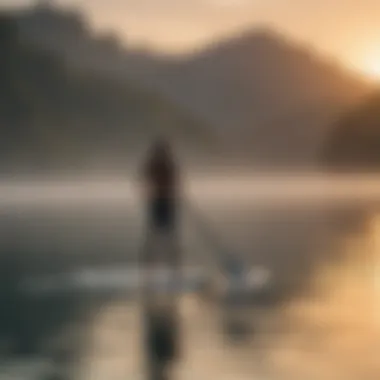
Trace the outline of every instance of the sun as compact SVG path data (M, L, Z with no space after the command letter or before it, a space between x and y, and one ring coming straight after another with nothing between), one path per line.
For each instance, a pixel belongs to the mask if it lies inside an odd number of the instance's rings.
M366 58L362 61L361 68L364 73L365 74L372 79L378 81L380 81L380 51L376 52L366 56L368 57Z
M368 63L366 68L365 69L366 73L374 79L379 80L380 80L380 57L379 60L374 60Z

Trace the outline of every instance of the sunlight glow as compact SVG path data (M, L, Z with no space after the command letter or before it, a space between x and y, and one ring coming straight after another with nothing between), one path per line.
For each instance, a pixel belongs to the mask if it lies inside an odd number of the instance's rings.
M364 63L363 68L366 74L373 78L374 79L380 81L380 49L377 54L373 53Z

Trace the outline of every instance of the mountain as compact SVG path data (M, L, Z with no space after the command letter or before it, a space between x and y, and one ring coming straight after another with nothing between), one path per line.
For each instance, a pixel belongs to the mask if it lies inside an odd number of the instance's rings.
M358 171L365 172L378 171L380 168L380 91L378 90L367 98L359 105L353 109L345 113L336 124L331 134L330 138L326 141L326 145L321 154L321 160L326 167L332 170L341 171Z
M254 166L307 166L318 165L319 154L332 126L345 110L353 106L371 90L371 86L356 75L307 48L287 39L282 35L267 29L254 29L218 42L186 56L174 57L161 56L123 44L114 36L95 33L84 17L75 12L52 6L30 8L19 13L19 26L23 36L38 45L61 54L69 65L119 80L123 80L157 94L180 107L211 128L211 132L217 136L223 152L229 152L229 160Z
M359 78L338 66L320 58L314 53L285 40L284 37L271 31L258 31L254 30L211 46L195 55L170 64L156 71L151 81L167 96L206 120L224 135L227 142L231 144L234 140L241 151L242 143L251 160L270 164L311 162L317 158L317 153L330 125L342 110L356 103L368 90L368 86Z
M181 147L184 153L195 152L201 156L212 149L212 137L204 126L174 105L156 95L138 88L132 84L70 67L63 60L61 56L37 47L20 37L17 18L13 14L1 13L0 18L0 120L2 128L0 174L7 174L49 171L58 169L73 172L80 170L126 170L155 135L163 133L169 136Z
M33 6L19 9L13 13L17 23L21 38L27 43L61 56L67 65L86 72L90 71L99 75L118 80L123 79L129 83L134 80L134 75L138 73L145 73L151 67L159 63L160 59L155 57L147 51L130 47L122 43L114 33L95 32L84 15L74 9L43 2ZM138 88L141 84L136 82Z

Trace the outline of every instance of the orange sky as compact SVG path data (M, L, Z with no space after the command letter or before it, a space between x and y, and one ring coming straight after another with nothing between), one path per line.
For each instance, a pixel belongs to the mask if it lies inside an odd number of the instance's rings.
M282 31L291 37L313 46L322 52L342 61L347 65L366 73L380 77L380 0L55 0L61 3L78 5L84 9L98 27L116 30L132 43L139 43L172 52L185 51L201 45L213 39L248 28L269 25ZM28 2L28 0L0 0L0 4L9 3Z

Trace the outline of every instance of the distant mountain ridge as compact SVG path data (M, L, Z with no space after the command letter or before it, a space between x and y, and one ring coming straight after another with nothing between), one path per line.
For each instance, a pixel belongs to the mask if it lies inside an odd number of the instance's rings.
M39 9L32 8L19 15L21 31L34 42L61 53L69 64L129 82L158 94L178 105L199 120L212 127L212 133L218 134L224 150L241 161L253 166L303 165L307 166L318 164L318 155L335 121L343 111L353 106L372 89L357 75L322 58L316 53L295 44L274 31L265 29L254 29L218 42L187 56L175 58L155 55L120 44L116 37L98 35L92 32L85 19L75 12L67 12L59 8L50 7Z
M91 70L81 70L66 64L62 56L36 46L21 37L17 26L19 19L12 14L0 11L0 119L2 130L2 138L0 142L0 175L27 175L33 173L69 172L73 174L115 170L124 172L135 166L134 159L138 158L153 138L162 133L170 136L187 156L193 157L195 152L200 156L209 155L213 148L212 137L204 125L172 103L125 81L118 81L114 78L96 74Z
M306 145L313 156L299 155L298 161L309 161L313 159L319 147L314 144L322 141L330 123L332 123L344 109L356 103L369 90L366 84L360 79L351 73L320 59L311 53L291 44L276 33L264 30L252 32L223 41L187 59L170 65L155 74L156 86L168 96L199 115L224 133L228 142L236 141L238 149L247 142L246 150L251 150L255 160L272 163L293 161L293 156L298 147L305 151ZM289 136L294 138L287 140L288 152L284 148L281 153L276 149L279 138L285 140Z

